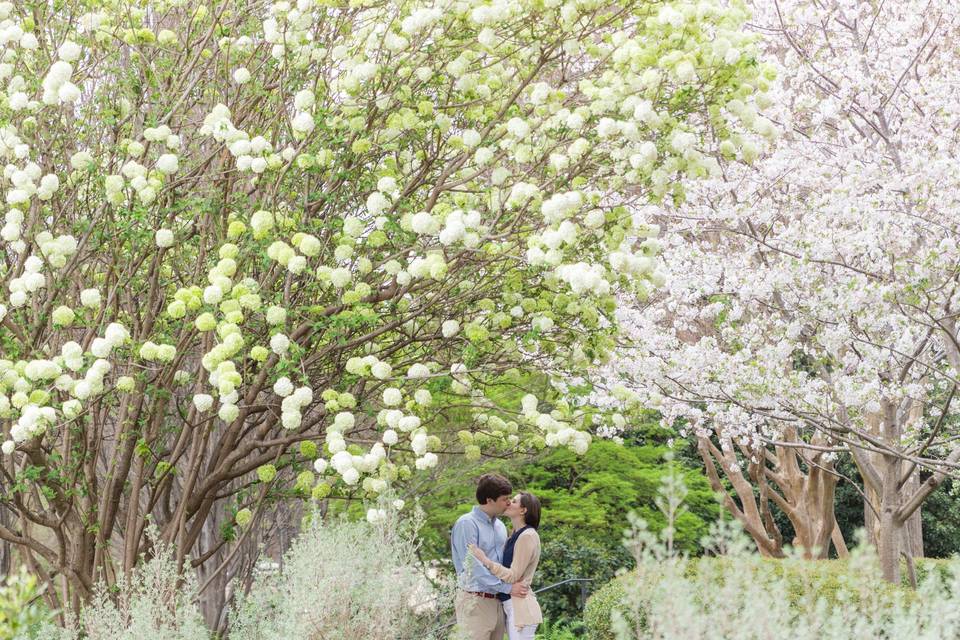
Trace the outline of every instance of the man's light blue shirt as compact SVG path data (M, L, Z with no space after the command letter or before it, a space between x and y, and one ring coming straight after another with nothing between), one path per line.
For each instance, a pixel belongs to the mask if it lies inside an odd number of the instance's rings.
M478 561L468 552L467 545L471 543L476 545L492 560L498 563L502 562L502 554L507 538L506 528L499 519L490 517L478 506L474 506L472 511L459 517L451 532L452 557L460 588L469 591L492 593L510 593L512 585L504 582L495 577Z

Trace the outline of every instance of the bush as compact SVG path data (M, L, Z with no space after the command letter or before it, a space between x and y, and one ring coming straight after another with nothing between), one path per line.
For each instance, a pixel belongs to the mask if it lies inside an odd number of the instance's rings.
M190 572L181 573L174 562L171 548L162 545L157 547L157 555L133 570L129 579L120 578L115 589L109 590L101 583L91 602L82 611L78 621L72 621L63 629L47 625L37 638L41 640L152 640L209 640L210 636L199 609L193 601L196 593L196 584Z
M229 640L272 640L280 637L302 640L342 640L360 638L367 640L428 640L440 613L444 613L452 602L451 594L444 586L434 587L425 577L417 557L416 522L401 527L394 513L384 511L384 518L376 523L307 519L307 526L288 551L279 571L257 573L250 594L241 600L236 608ZM90 604L63 629L46 622L34 637L5 632L7 628L25 629L25 619L37 617L28 602L36 595L36 582L29 576L8 580L9 586L0 590L0 639L29 637L44 640L206 640L212 639L194 602L196 583L179 572L167 547L158 547L158 555L135 570L128 581L121 580L114 591L101 586Z
M625 601L626 594L623 581L633 578L632 574L625 574L610 581L597 590L588 600L585 607L583 618L587 636L591 640L617 640L611 626L612 614L615 608L625 613L627 608Z
M746 549L748 545L735 542L719 557L691 559L648 547L637 553L637 568L616 578L597 591L588 602L585 614L586 637L592 640L702 640L721 638L728 640L759 640L771 637L814 638L821 640L848 640L852 638L916 638L932 640L960 635L960 558L949 562L920 561L917 570L920 586L915 592L905 586L894 587L883 581L876 559L865 546L848 560L808 561L797 558L782 560L763 559Z
M536 636L536 640L580 640L583 635L575 629L562 623L558 624L554 624L548 621L546 621L537 628Z
M413 529L402 529L390 515L379 523L337 521L330 523L316 521L308 525L284 557L282 568L278 573L257 575L250 594L237 607L231 640L272 640L278 638L295 638L299 640L336 640L341 639L390 640L427 637L434 618L417 614L417 610L444 598L428 589L419 573Z

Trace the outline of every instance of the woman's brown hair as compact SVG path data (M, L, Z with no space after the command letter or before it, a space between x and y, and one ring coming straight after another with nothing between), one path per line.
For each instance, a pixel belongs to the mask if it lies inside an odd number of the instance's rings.
M535 529L539 526L541 514L541 507L539 499L531 493L527 492L519 492L521 506L526 510L524 517L525 524Z

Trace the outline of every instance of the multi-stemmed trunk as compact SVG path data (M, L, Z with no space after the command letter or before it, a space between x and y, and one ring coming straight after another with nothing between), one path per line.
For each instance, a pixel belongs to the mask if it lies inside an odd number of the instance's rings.
M701 437L698 441L698 451L703 461L712 487L724 496L724 506L741 524L754 541L760 554L766 557L785 557L785 540L773 516L772 506L779 508L790 521L795 533L793 540L786 543L798 550L808 559L828 558L831 541L838 556L847 556L847 548L835 519L834 508L835 491L838 479L833 470L833 463L816 448L806 448L793 427L785 429L783 446L755 448L736 444L729 438L721 435L718 447L711 438ZM735 498L723 487L720 468L732 486Z

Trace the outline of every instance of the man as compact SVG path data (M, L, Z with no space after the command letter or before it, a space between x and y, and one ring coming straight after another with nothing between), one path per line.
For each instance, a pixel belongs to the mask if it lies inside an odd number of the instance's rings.
M467 544L475 544L491 559L500 563L507 538L505 526L498 518L506 509L512 498L512 484L505 478L497 474L485 474L479 478L476 494L478 504L473 507L472 511L460 517L454 525L451 535L452 557L458 580L458 591L455 603L455 609L458 626L469 640L502 640L505 632L504 614L501 602L510 597L525 597L530 589L521 583L512 584L504 583L495 577L468 552Z

